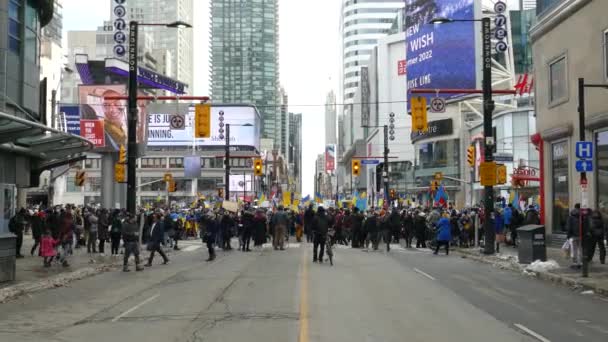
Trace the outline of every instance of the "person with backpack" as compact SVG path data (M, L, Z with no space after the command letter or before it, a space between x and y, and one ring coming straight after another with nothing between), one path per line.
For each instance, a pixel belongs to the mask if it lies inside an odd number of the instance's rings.
M606 257L606 249L604 241L606 234L606 227L602 215L598 210L594 210L591 215L590 220L590 233L588 239L588 261L590 262L593 258L595 253L596 245L598 246L599 252L600 263L605 265Z
M23 235L26 227L28 223L26 216L26 208L21 208L18 213L13 216L9 221L9 231L16 235L16 258L21 258L25 257L21 254L21 250L23 243Z

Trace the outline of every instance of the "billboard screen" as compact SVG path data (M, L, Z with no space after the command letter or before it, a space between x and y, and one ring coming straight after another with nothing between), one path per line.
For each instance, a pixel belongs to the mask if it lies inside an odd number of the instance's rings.
M240 175L236 174L232 174L229 178L229 188L231 192L235 192L252 191L253 186L252 185L252 175L248 174Z
M225 139L220 139L220 122L219 118L221 111L225 124L230 124L230 146L252 146L259 149L261 119L255 107L249 106L211 106L211 138L194 138L193 126L194 120L194 106L190 104L151 104L148 108L148 146L191 146L195 144L199 146L225 146ZM170 119L173 114L182 114L185 118L185 129L172 129Z
M95 137L101 145L95 144L95 152L113 152L118 151L120 144L127 146L127 109L125 100L113 100L103 99L107 96L122 96L126 95L126 85L79 85L79 98L80 116L81 120L101 121L103 126L104 138ZM145 118L147 113L146 109L147 101L138 101L138 112L139 114L137 132L137 141L138 145L143 146L146 139L146 122ZM142 152L138 150L138 155Z
M66 127L68 133L76 135L81 135L80 124L80 109L78 105L59 105L59 112L65 119Z
M327 144L325 150L325 170L326 172L330 172L335 170L336 150L336 146L333 144Z
M476 75L476 31L474 22L457 22L442 24L428 24L432 19L440 17L452 19L470 20L475 19L475 0L406 0L406 61L407 89L423 88L438 89L442 88L473 89L477 88ZM435 97L433 93L427 97Z

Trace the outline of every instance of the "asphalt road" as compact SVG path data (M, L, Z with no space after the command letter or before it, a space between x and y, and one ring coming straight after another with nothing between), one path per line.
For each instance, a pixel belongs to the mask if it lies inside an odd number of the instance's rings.
M434 256L424 251L399 249L388 253L336 248L336 265L312 264L312 246L293 244L285 251L266 250L248 253L220 251L218 259L211 263L204 262L204 248L190 247L172 257L172 263L165 266L157 264L143 272L110 272L72 283L67 287L45 291L0 305L0 341L147 341L302 341L400 341L608 341L606 309L608 304L598 298L584 296L531 279L457 257Z

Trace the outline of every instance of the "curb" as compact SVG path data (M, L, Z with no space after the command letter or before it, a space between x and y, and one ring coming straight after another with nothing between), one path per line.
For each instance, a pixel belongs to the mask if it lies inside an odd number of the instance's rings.
M567 286L571 288L575 288L579 287L588 290L593 290L595 294L608 297L608 289L595 284L591 284L569 277L547 272L536 272L528 271L528 274L533 275L537 278L547 282L551 282L557 284ZM523 272L525 268L523 265L515 265L507 261L499 259L494 260L479 256L467 251L455 250L461 257L488 264L496 266L498 263L498 267L516 272Z
M103 272L109 271L117 267L117 264L105 264L95 267L86 267L67 273L63 273L42 280L26 282L0 289L0 303L4 303L12 299L28 294L51 288L56 288L65 286L71 282L93 276Z

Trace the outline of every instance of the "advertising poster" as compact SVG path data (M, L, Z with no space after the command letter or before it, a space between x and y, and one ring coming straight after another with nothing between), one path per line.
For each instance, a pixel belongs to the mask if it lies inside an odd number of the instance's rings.
M60 105L59 108L60 118L63 116L65 119L68 133L80 136L81 135L80 124L80 110L78 105Z
M336 146L332 144L328 144L327 146L326 144L325 155L325 170L326 172L330 172L335 170L336 150Z
M81 136L87 139L92 142L95 148L101 147L105 146L104 121L103 119L92 120L82 119L80 122L80 128Z
M246 192L252 191L252 175L248 174L243 175L231 174L229 180L229 188L231 192L237 192L237 193L245 191Z
M470 20L475 19L475 0L406 0L406 60L407 89L425 88L436 89L444 88L465 89L473 89L477 87L476 76L476 31L474 22L457 22L441 24L428 24L432 19L440 17L451 19ZM427 94L427 100L436 94Z
M127 101L123 100L109 100L104 98L108 96L122 96L126 95L126 85L79 85L79 92L80 115L82 120L104 120L104 125L105 145L101 146L96 146L95 152L114 152L119 150L120 144L127 146ZM137 143L140 145L145 145L147 129L146 131L147 101L138 101L138 111L139 115L137 131Z
M211 138L194 138L194 106L190 104L165 104L155 103L148 106L148 146L191 146L195 144L199 146L225 146L225 139L220 138L220 127L219 112L223 113L224 124L230 124L230 146L253 146L259 149L261 120L258 111L252 106L211 106ZM172 129L170 119L173 114L181 114L185 116L185 127L181 129Z

